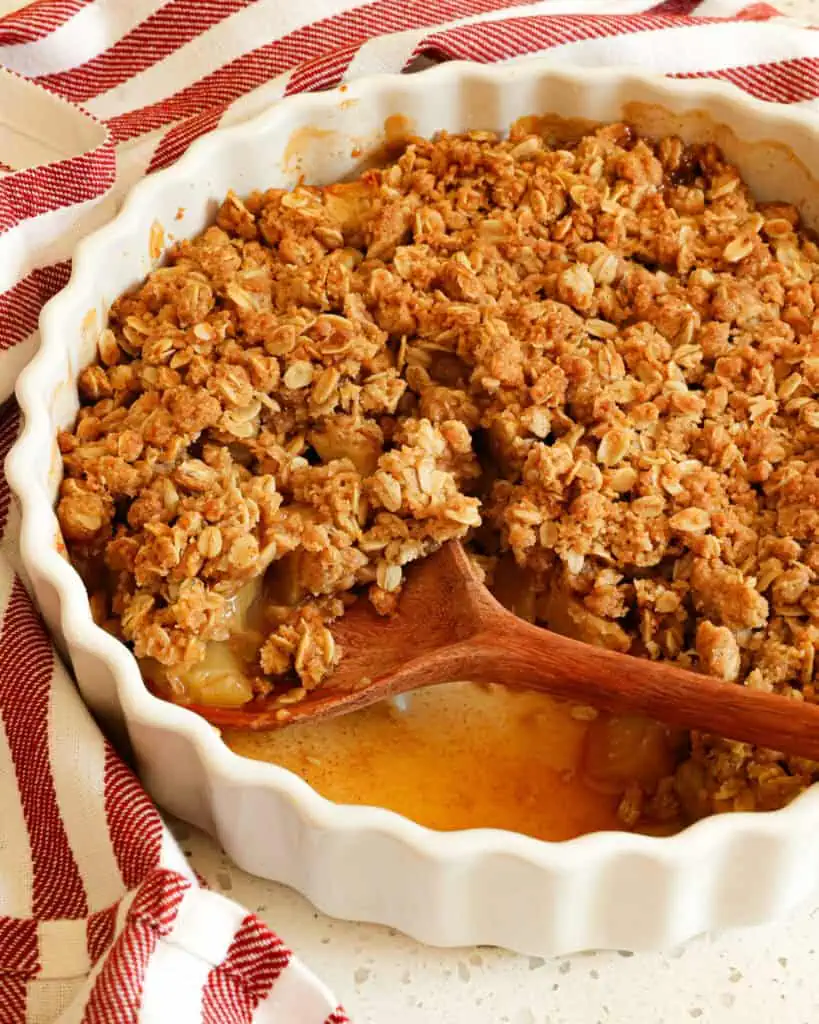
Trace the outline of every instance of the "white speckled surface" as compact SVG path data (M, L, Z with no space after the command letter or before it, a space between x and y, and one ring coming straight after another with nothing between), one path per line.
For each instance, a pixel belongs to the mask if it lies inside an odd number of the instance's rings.
M232 866L208 838L183 824L170 823L196 868L212 885L253 910L270 923L339 996L356 1024L567 1024L769 1024L814 1024L819 1017L819 908L807 908L788 923L696 940L666 954L589 953L547 961L537 957L523 957L486 947L443 950L422 946L387 928L336 921L316 912L305 899L283 886L257 879Z
M813 21L819 20L819 0L772 0L772 6L774 6L784 14Z
M591 953L548 961L483 947L452 950L427 948L387 928L331 920L313 909L305 899L285 887L253 877L233 866L209 838L183 823L170 823L196 870L213 886L260 914L335 991L356 1024L422 1024L682 1024L693 1021L709 1024L813 1024L819 1019L819 908L807 908L789 922L739 933L704 937L666 954ZM819 22L819 0L778 0L777 7L789 14Z
M819 0L771 0L772 6L774 6L784 14L813 21L819 20Z
M427 948L387 928L331 920L313 909L305 899L285 887L253 877L233 866L209 838L184 824L170 822L195 868L210 884L260 914L335 991L356 1024L552 1024L804 1024L819 1021L819 908L806 908L789 922L743 932L703 937L666 954L593 953L546 961L483 947L452 950ZM819 0L773 0L782 12L819 22Z

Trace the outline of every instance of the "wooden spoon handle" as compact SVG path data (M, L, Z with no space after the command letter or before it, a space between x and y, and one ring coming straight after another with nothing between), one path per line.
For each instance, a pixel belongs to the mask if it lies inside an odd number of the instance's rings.
M819 706L721 681L664 663L633 657L590 646L504 615L497 620L497 629L482 631L462 647L461 677L479 682L497 682L547 692L551 695L612 712L636 712L671 725L708 732L739 741L749 742L789 754L819 760Z

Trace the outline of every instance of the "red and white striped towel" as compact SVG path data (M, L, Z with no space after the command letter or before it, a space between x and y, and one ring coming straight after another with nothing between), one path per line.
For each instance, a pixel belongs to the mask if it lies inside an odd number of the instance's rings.
M39 0L0 20L0 402L0 454L6 455L19 423L11 394L17 373L35 347L38 308L67 281L71 251L79 238L109 217L135 179L176 159L196 136L248 117L289 93L330 86L363 73L407 70L418 58L496 60L541 53L557 64L632 64L673 75L722 78L765 100L816 106L819 95L819 33L780 16L770 4L727 0L379 0ZM200 886L147 797L86 713L27 596L16 566L14 510L5 483L0 481L0 913L0 1024L39 1022L261 1024L319 1024L347 1020L332 997L257 918Z

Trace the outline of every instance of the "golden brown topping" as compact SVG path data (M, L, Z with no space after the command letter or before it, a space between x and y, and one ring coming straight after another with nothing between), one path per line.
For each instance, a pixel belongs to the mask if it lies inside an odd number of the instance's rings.
M551 142L519 124L504 141L486 133L413 142L395 163L348 184L226 197L213 227L176 247L140 288L118 300L99 343L100 362L80 374L81 409L75 429L59 436L66 470L58 511L65 537L77 561L104 562L109 577L110 619L139 654L182 669L204 659L207 645L235 634L230 605L249 580L260 579L286 610L246 631L249 687L228 694L317 685L338 657L325 624L343 610L334 595L365 587L379 612L395 610L407 565L450 538L470 537L481 568L527 616L589 642L681 664L729 681L815 700L814 650L819 638L819 338L814 327L819 290L819 249L787 203L758 204L716 147L639 139L627 125L610 125L569 144ZM741 806L776 806L819 774L818 766L697 735L676 779L627 790L620 809L630 824L643 814L666 816L677 798L689 814ZM526 590L525 599L508 596L513 576Z

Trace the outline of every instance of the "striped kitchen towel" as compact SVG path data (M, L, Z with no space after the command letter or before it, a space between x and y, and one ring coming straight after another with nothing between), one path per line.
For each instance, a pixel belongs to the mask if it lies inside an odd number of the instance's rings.
M494 61L539 53L557 65L634 65L681 77L720 77L767 101L816 105L819 94L819 33L779 15L772 5L736 0L371 0L37 0L0 20L0 400L0 454L5 455L17 434L18 418L12 395L15 377L36 346L39 307L67 281L76 240L109 218L130 186L142 176L173 161L201 134L251 116L290 93L329 86L366 73L417 69L426 62L457 58ZM262 1024L320 1024L347 1020L334 999L263 923L227 900L202 888L147 797L88 716L16 573L15 512L4 481L0 486L0 1024L38 1022Z

